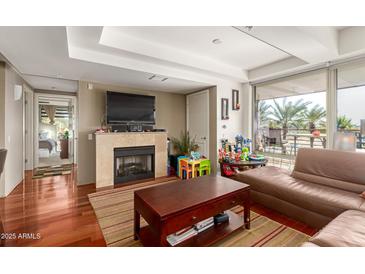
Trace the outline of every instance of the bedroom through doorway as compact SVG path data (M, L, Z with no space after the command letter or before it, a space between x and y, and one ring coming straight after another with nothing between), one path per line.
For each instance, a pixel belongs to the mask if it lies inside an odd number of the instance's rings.
M73 98L58 96L48 96L38 95L37 106L38 122L37 131L38 135L36 147L36 167L51 167L72 164L74 163L74 133L75 131L74 102Z

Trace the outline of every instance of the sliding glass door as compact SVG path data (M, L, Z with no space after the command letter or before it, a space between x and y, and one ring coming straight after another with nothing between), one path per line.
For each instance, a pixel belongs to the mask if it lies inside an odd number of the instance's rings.
M359 62L349 64L337 67L337 132L347 134L347 139L344 141L349 141L353 140L349 147L351 150L351 146L358 151L365 151L365 63ZM336 138L342 138L340 136Z
M327 85L327 70L320 70L281 79L255 86L255 101L254 142L256 152L265 154L271 160L271 164L276 165L285 166L290 169L295 158L298 148L302 147L323 148L327 148L327 139L326 120L327 114L326 107Z

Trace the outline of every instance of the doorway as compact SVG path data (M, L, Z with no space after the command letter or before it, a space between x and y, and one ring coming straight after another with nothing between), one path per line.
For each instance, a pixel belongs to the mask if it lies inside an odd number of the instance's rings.
M75 109L76 105L75 102L76 98L72 96L37 94L35 108L36 116L35 131L36 135L35 150L35 167L49 167L72 164L76 162L75 154L76 140L75 136L76 128Z
M204 156L209 159L209 90L205 90L199 92L187 95L187 129L192 137L195 138L195 142L199 145L199 152Z

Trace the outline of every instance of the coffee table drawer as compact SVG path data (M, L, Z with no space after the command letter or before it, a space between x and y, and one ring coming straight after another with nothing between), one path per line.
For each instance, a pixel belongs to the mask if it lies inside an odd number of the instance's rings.
M221 199L217 201L205 204L198 208L196 208L190 211L186 212L170 217L166 220L165 226L168 234L170 234L180 230L184 228L195 224L203 220L236 206L242 204L245 198L245 193L241 194L237 194Z

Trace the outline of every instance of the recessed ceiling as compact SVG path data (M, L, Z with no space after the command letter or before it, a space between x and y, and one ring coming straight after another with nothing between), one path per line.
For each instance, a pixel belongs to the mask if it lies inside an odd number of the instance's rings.
M7 37L0 40L0 51L24 76L35 89L54 89L74 92L79 80L103 83L141 89L181 93L186 93L208 87L226 81L237 83L249 82L248 75L256 75L255 79L285 70L295 69L304 66L341 58L342 53L354 56L365 51L365 39L362 39L365 29L360 27L255 27L251 28L222 26L224 27L0 27L0 37ZM156 81L148 80L155 74L166 81ZM219 39L220 43L213 43L213 39ZM356 44L356 48L348 46Z
M73 91L77 84L75 81L81 80L95 82L124 86L139 89L143 89L170 92L185 93L204 88L211 85L203 82L192 81L171 77L166 81L162 82L148 80L154 73L138 71L96 63L81 61L69 57L68 50L66 27L0 27L0 36L8 39L0 39L0 51L19 71L25 75L24 77L35 89L49 89L53 86L58 90L69 91ZM62 75L62 79L56 78Z
M169 48L181 52L218 61L224 64L233 66L245 70L284 59L291 56L263 42L241 32L234 28L226 26L213 27L107 27L118 33L149 43L155 44L162 48ZM222 42L218 44L211 43L214 39L218 39ZM152 51L150 54L153 55Z

